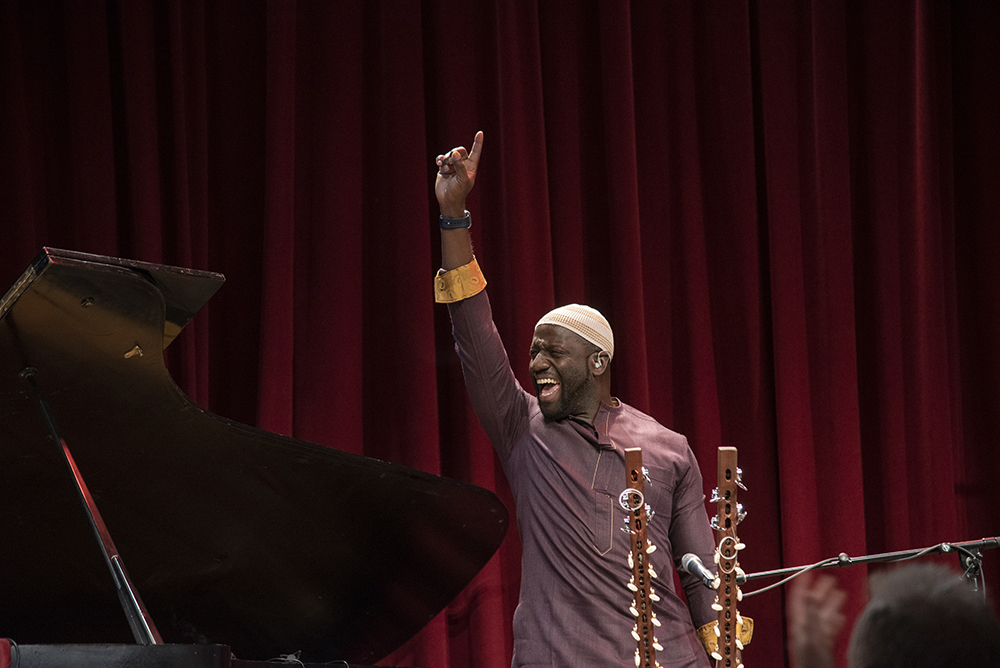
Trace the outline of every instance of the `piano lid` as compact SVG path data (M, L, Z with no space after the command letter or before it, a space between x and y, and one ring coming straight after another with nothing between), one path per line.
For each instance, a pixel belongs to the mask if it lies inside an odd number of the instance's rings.
M175 386L164 365L162 351L222 283L222 275L46 248L0 303L0 525L0 631L20 643L127 643L133 640L110 575L60 453L20 372L30 367L104 519L134 583L165 642L227 644L238 658L262 660L299 651L304 661L376 662L417 632L460 592L497 550L507 529L508 513L493 493L475 486L263 431L216 416L196 405Z

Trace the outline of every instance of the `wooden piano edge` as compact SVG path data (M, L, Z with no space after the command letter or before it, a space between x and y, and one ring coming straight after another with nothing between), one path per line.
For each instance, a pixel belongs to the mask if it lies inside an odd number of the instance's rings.
M168 644L149 645L53 644L49 645L14 645L11 649L11 665L20 668L259 668L286 665L300 666L304 668L376 668L372 666L333 662L315 663L271 660L267 661L244 660L233 657L229 647L224 645ZM386 665L377 668L393 668Z

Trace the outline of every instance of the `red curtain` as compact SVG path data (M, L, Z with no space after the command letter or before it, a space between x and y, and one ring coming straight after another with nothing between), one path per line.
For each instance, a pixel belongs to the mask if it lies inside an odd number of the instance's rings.
M497 321L522 381L533 322L552 305L581 300L603 310L616 330L615 394L690 437L711 491L718 445L737 445L746 480L743 566L748 572L1000 534L993 495L1000 472L1000 269L1000 191L994 182L1000 147L1000 5L990 0L770 0L752 3L691 0L505 0L182 2L72 0L0 3L0 216L5 250L0 283L10 285L44 245L223 272L228 283L167 352L173 377L196 402L226 417L281 433L482 485L511 502L502 474L465 398L445 311L432 304L430 278L439 263L432 156L486 131L482 170L470 203L477 254L488 278ZM510 622L518 591L519 543L513 529L495 559L446 611L384 664L500 668L511 661ZM756 638L743 655L747 666L777 666L785 661L783 594L777 590L744 600L741 610L756 619ZM865 602L864 568L838 570L852 619ZM1000 582L999 554L986 552L987 582Z

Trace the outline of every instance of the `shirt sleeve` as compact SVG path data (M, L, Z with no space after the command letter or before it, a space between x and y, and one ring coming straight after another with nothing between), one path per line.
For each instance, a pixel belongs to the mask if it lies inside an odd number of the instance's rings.
M674 512L670 527L670 540L677 565L684 554L695 553L709 569L713 563L715 544L704 501L703 482L698 464L685 438L688 463L686 472L675 487ZM717 619L717 614L711 607L717 595L704 585L699 577L679 571L680 580L686 595L694 624L696 628Z
M471 262L449 271L440 270L434 279L434 294L436 303L454 303L474 296L484 290L487 283L475 257Z
M528 427L528 415L530 395L523 390L514 375L500 337L493 321L490 303L486 292L481 292L471 297L449 304L453 333L471 403L484 430L502 461L506 462L514 445Z

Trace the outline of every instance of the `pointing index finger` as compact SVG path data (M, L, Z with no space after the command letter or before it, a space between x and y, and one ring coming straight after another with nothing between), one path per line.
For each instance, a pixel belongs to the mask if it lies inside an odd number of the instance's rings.
M478 131L475 136L471 152L468 159L471 161L474 168L478 165L482 149L484 134L482 131Z

